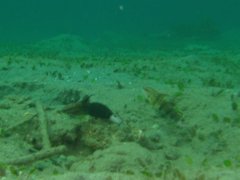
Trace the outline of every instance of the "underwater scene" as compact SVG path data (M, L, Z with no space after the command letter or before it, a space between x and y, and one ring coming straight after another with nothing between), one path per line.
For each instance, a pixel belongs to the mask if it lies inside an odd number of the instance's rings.
M198 1L186 0L42 0L1 0L0 6L0 180L18 179L23 180L190 180L240 180L240 19L240 0L204 0Z

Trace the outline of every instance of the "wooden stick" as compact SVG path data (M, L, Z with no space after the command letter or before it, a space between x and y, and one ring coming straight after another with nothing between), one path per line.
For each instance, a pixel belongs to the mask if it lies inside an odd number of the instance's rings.
M47 149L51 147L51 144L49 139L48 130L48 124L47 119L44 112L42 105L38 100L36 103L36 108L38 113L39 119L38 117L39 121L39 124L42 137L43 149Z
M21 157L17 159L10 160L6 162L3 162L3 164L16 165L25 165L34 162L38 160L40 160L51 157L51 156L58 155L63 153L67 150L66 146L62 145L55 147L44 150L39 151L35 153Z

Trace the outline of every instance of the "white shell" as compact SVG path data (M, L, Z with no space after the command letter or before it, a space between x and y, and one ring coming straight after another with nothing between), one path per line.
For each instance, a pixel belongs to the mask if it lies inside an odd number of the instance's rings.
M122 121L123 120L119 117L115 115L111 115L110 120L115 123L120 124Z

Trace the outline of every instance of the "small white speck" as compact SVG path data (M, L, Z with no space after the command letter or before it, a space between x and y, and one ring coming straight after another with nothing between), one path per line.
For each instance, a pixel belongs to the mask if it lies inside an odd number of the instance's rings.
M124 6L123 5L119 5L119 10L122 11L124 10Z

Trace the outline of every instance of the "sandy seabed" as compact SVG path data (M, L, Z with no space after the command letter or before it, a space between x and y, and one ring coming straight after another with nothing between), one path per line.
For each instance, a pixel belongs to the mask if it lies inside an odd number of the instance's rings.
M239 169L240 165L240 90L239 86L240 78L240 52L228 50L224 51L201 44L190 44L178 50L158 50L142 52L132 50L120 50L116 53L111 53L105 49L103 53L94 53L76 39L71 39L69 47L62 46L62 36L36 45L25 53L19 54L4 54L0 58L0 179L102 179L106 180L117 179L194 179L198 180L211 179L240 179ZM79 102L86 95L91 95L91 102L99 102L108 106L123 121L119 124L79 113L74 115L63 113L61 109L72 103ZM161 99L156 102L149 100L144 88L150 88L166 99L167 105L171 104L175 108L168 108L160 103ZM43 157L39 157L17 163L19 159L63 145L67 149L48 155L43 153ZM41 118L47 121L45 128L51 145L46 145ZM174 117L174 110L181 114L181 119ZM41 106L39 113L38 102Z

